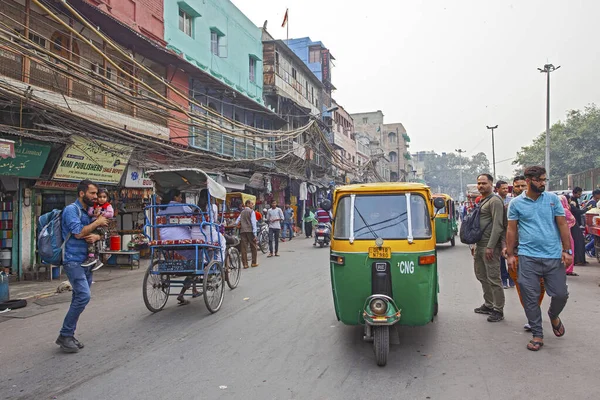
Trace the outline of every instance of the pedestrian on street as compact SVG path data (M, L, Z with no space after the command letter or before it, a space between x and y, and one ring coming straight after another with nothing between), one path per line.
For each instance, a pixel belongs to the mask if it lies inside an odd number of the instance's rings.
M543 167L533 166L526 169L524 174L528 185L526 192L511 202L508 210L507 259L510 270L516 270L515 251L517 236L519 241L519 269L518 281L526 315L530 324L533 337L527 345L527 350L538 351L543 345L543 335L541 311L539 303L540 295L540 278L544 279L545 290L552 299L548 313L554 334L558 337L565 335L565 328L559 316L566 304L568 297L568 291L566 281L565 265L572 264L572 252L569 232L564 210L557 195L545 191L546 171Z
M308 208L305 211L304 217L303 219L306 238L308 238L312 237L312 233L313 225L316 221L314 213Z
M253 204L251 200L246 200L245 207L241 212L235 223L240 226L241 248L241 252L243 268L248 269L248 245L250 245L252 261L251 267L258 267L257 258L257 225L256 214L253 209Z
M565 217L567 224L569 228L570 244L570 248L573 249L574 247L574 241L570 230L573 226L577 225L576 220L572 213L571 214L569 202L566 196L560 194L559 198L563 207L565 211ZM565 271L568 276L578 276L578 274L574 272L574 262L567 266Z
M500 259L501 276L502 284L504 289L512 288L516 287L514 282L508 273L505 256L504 258L503 254ZM506 209L512 198L508 196L508 182L501 180L497 181L495 186L497 194L503 200L505 208Z
M518 239L517 237L514 250L515 260L515 268L513 269L508 268L508 272L515 285L519 299L522 306L524 309L524 305L519 285L518 284ZM511 201L521 195L527 188L527 184L525 176L520 175L513 178L513 196L511 199ZM543 277L540 280L540 295L538 305L541 305L544 295L545 291ZM529 323L524 324L524 329L527 331L532 331ZM503 252L504 257L507 258L507 251L504 247Z
M287 233L287 238L291 241L293 237L294 215L294 211L291 207L290 203L286 203L284 212L284 216L282 236L282 241L285 241L286 235Z
M98 185L88 180L84 180L79 183L77 190L78 197L75 202L65 207L62 213L61 220L62 235L65 242L64 247L63 267L71 285L73 293L70 306L64 320L62 328L56 342L64 352L71 353L77 352L85 346L75 338L75 332L78 320L90 300L91 295L90 290L92 282L92 275L91 266L83 267L82 264L88 256L88 244L101 240L100 235L92 233L98 228L108 226L108 219L100 214L93 223L87 211L97 201Z
M488 314L488 322L497 322L504 319L503 309L505 302L505 298L500 273L500 256L502 251L505 232L505 215L504 204L501 198L493 193L493 177L488 174L480 174L477 179L477 187L481 196L480 205L480 225L483 234L481 240L476 244L474 252L474 263L475 275L482 285L484 301L483 305L475 309L475 313Z
M586 205L586 210L590 210L590 209L598 207L600 204L600 189L595 189L592 194L592 198ZM588 256L593 258L596 257L595 246L595 236L590 234L591 238L589 243L585 247L585 252Z
M328 211L323 208L323 203L324 203L330 200L325 200L321 202L321 203L315 214L315 218L317 222L318 223L320 223L327 224L330 228L331 224L332 216L331 211ZM315 234L315 239L313 245L314 246L318 245L317 244L317 237Z
M571 234L573 238L575 246L573 249L574 261L574 265L580 266L588 264L585 254L585 241L581 227L580 228L582 218L586 212L580 208L579 200L583 191L581 187L575 187L572 193L570 205L571 212L574 216L576 220L576 224L571 229Z
M271 203L271 208L267 212L266 219L268 224L269 230L269 255L266 257L278 256L279 239L281 228L281 222L285 219L282 211L277 205L277 203L274 199Z

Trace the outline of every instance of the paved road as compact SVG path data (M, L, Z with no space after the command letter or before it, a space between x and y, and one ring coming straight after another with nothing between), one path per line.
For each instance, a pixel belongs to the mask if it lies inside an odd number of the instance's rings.
M68 304L52 306L55 310L23 320L9 320L0 324L3 339L0 345L0 398L47 399L362 399L599 399L598 361L600 356L596 333L600 327L600 268L595 262L589 267L577 269L581 277L569 278L571 298L564 315L567 336L557 340L549 330L545 347L537 354L524 349L529 337L522 330L524 318L514 290L507 290L506 320L493 325L471 311L481 303L480 288L473 275L470 257L465 246L453 248L442 246L439 251L440 287L440 313L435 323L419 328L399 328L386 368L375 366L371 344L362 342L362 328L345 326L336 321L331 297L327 249L314 249L305 238L282 244L281 258L263 259L259 268L244 271L239 287L233 291L227 289L223 309L211 316L200 298L188 306L180 307L171 299L164 311L152 315L146 310L141 297L141 273L134 271L123 279L97 283L92 301L83 316L78 334L87 347L76 355L61 354L53 342Z

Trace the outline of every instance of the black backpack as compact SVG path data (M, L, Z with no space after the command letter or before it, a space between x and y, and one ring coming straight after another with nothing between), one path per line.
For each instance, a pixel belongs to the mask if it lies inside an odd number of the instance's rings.
M479 242L483 236L483 232L488 228L489 224L482 229L481 230L480 223L480 213L482 206L494 196L494 195L476 205L472 211L465 217L461 225L459 233L461 242L465 244L475 244Z

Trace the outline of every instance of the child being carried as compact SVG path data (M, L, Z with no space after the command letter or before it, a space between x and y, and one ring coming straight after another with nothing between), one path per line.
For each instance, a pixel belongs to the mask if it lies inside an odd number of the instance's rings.
M110 203L110 200L107 189L99 189L96 204L88 209L88 215L92 217L92 221L95 221L99 215L103 215L106 218L114 218L114 210ZM100 235L103 239L95 243L88 244L88 259L81 266L88 267L95 264L91 271L96 271L104 265L99 259L100 243L105 239L105 235L108 229L104 227L99 227L92 233Z

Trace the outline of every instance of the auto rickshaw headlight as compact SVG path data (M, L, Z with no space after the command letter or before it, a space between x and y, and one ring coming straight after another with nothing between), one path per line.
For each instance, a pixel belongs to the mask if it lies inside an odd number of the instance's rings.
M377 299L373 299L370 303L369 306L372 312L377 315L383 315L387 312L388 306L387 302L381 299L375 298Z

